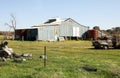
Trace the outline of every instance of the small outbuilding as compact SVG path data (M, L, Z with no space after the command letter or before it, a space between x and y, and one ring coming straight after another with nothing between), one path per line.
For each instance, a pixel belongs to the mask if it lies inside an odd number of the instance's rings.
M37 26L32 26L32 28L28 29L16 29L16 39L29 40L35 40L50 41L58 41L67 40L78 39L82 39L80 38L85 39L86 37L86 33L89 29L89 27L85 26L80 24L74 20L70 18L63 19L57 18L51 18L49 19L45 22L44 22L41 24Z
M92 30L88 30L87 33L87 39L94 40L99 39L97 38L101 38L107 35L101 30L93 29Z

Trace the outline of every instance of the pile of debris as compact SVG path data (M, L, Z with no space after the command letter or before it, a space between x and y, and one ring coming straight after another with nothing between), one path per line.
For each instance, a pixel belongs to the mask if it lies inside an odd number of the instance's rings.
M22 62L27 60L25 59L31 59L32 58L32 54L30 53L18 54L13 51L12 48L9 48L7 47L8 43L6 40L5 42L1 42L0 47L0 60L3 61L7 61L8 58L12 59L10 58L12 58L14 62Z
M22 62L27 60L25 59L32 59L32 54L30 53L26 53L19 55L13 54L13 61L16 62Z

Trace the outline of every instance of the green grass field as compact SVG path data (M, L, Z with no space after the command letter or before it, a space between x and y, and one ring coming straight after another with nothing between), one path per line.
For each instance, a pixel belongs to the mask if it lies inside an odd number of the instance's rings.
M92 48L91 43L90 41L73 41L55 42L50 42L32 41L8 41L9 43L9 47L13 48L13 49L15 52L20 54L25 53L32 53L33 55L32 59L28 59L25 61L21 63L14 63L12 59L5 62L0 61L0 78L120 78L120 50L118 49L100 50L96 50ZM44 66L44 61L39 59L39 56L43 54L44 54L44 46L48 47L47 48L47 64L45 68ZM83 69L81 68L84 66L88 66L92 67L97 68L97 71L95 72L90 72Z

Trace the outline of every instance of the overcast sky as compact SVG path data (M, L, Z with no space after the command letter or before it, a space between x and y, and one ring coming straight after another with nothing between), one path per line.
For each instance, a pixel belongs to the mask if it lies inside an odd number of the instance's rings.
M0 30L9 30L9 27L8 27L3 24L7 23L5 22L10 23L10 18L11 20L10 14L13 14L16 18L17 24L17 28L27 28L34 25L38 25L42 22L47 20L49 18L54 17L67 18L71 18L78 22L79 23L83 25L88 26L92 29L95 26L99 26L101 30L102 29L109 29L115 27L120 27L120 0L0 0Z

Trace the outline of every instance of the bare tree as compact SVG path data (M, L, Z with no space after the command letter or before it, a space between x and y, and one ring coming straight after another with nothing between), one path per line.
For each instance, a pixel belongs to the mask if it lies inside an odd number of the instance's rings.
M10 27L11 30L12 28L14 33L13 36L15 37L16 23L16 19L14 15L12 14L10 15L11 17L10 23L5 23L5 25ZM10 33L10 30L9 31ZM13 37L13 39L14 39L14 38Z

